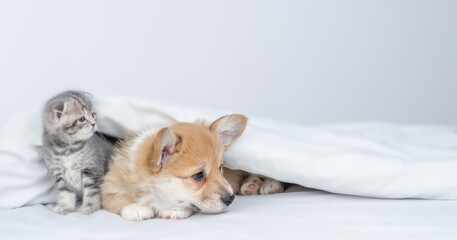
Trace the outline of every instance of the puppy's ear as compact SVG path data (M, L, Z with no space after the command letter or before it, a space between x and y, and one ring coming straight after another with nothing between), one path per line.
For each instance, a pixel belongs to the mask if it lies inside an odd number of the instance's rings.
M158 173L164 165L168 164L171 160L176 151L176 146L180 138L175 135L175 133L169 128L163 128L158 132L154 145L154 150L153 154L151 154L150 158L150 162L152 169L154 173Z
M222 140L223 147L224 146L226 150L228 146L242 134L246 126L248 118L243 115L239 114L233 114L227 115L222 117L215 121L209 126L210 130L216 132Z

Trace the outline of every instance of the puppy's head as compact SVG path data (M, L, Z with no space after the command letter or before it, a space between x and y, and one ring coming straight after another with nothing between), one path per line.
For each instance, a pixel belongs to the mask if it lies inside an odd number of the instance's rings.
M241 135L246 126L247 119L244 115L235 114L225 116L215 121L208 126L196 123L180 123L161 129L155 137L147 163L154 176L155 193L162 195L165 201L176 204L176 207L189 207L204 213L218 213L226 209L232 202L234 197L232 188L223 176L223 153L231 143Z

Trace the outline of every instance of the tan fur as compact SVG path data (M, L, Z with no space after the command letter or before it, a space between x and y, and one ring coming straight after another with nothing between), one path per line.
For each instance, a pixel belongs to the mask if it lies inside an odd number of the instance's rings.
M144 130L125 139L116 149L108 172L102 185L102 206L110 211L121 215L125 218L132 220L143 220L153 216L144 210L151 209L161 217L174 218L188 217L193 210L209 213L216 213L224 210L227 206L221 203L221 197L234 194L231 185L235 187L234 192L238 194L243 172L226 169L225 170L231 184L225 179L220 168L223 163L223 152L231 143L242 134L248 119L242 115L234 114L219 119L207 126L201 122L197 123L178 123L158 131ZM162 141L167 133L171 133L169 140L172 144L171 157L163 163L159 161L163 155ZM204 180L200 181L195 180L193 176L202 171L204 172Z
M240 189L243 179L245 179L245 178L248 173L244 171L240 170L233 170L228 168L224 168L224 172L223 174L231 186L233 190L234 194L239 195L240 193Z

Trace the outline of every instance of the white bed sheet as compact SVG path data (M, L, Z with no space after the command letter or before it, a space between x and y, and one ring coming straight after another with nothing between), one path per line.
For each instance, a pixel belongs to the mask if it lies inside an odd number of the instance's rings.
M91 215L74 213L64 216L53 213L50 209L51 206L36 205L0 211L0 239L100 239L221 239L377 239L457 239L457 201L433 200L398 200L368 198L334 194L295 186L282 194L259 196L238 196L233 204L226 212L215 215L194 215L184 220L153 219L141 222L130 222L104 210L98 211Z

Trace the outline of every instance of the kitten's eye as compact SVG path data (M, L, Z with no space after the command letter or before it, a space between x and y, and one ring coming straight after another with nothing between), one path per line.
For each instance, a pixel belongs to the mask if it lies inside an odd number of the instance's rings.
M196 181L200 181L204 179L204 177L203 179L204 175L203 172L198 172L200 173L195 174L192 176L194 180L195 179Z
M96 113L94 111L92 114L93 119L94 118L96 117Z
M81 117L77 120L80 122L84 122L86 120L85 117Z
M219 167L219 169L221 172L223 168L223 164L222 163Z

